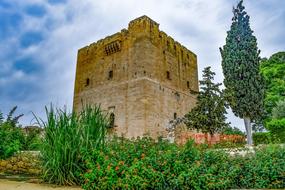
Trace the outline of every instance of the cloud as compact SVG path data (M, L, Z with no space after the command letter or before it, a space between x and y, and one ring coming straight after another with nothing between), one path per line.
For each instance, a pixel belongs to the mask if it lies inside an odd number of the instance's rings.
M160 24L160 29L166 32L198 55L199 75L204 67L211 66L217 74L216 81L221 83L223 79L221 64L221 59L218 48L225 44L226 32L230 27L232 15L232 6L236 4L237 0L217 0L213 1L191 0L179 0L175 1L163 0L156 1L150 0L141 1L129 0L107 0L101 1L87 0L79 2L75 0L27 0L23 1L11 0L1 0L0 5L0 53L0 109L6 113L13 105L18 105L20 113L26 114L21 122L29 124L32 117L31 111L42 117L44 116L44 106L52 102L58 106L66 105L71 109L73 94L77 50L82 47L121 30L127 27L129 21L142 15L147 15ZM251 17L251 25L258 39L259 47L262 51L262 55L267 57L275 52L284 50L285 42L283 37L285 25L284 0L275 0L269 1L261 0L259 1L245 1L246 10ZM235 126L243 126L243 123L231 114L229 118Z

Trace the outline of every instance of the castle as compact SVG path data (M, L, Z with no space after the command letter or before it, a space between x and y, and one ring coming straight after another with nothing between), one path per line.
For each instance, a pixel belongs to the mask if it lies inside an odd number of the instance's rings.
M110 113L112 124L118 135L123 135L128 138L140 136L147 134L154 138L161 136L165 137L167 133L165 128L169 121L182 116L188 112L195 106L196 100L196 96L190 93L190 91L198 91L197 56L158 28L160 25L145 15L133 20L129 23L128 28L121 31L82 48L78 52L73 107L76 112L82 110L82 104L100 104L103 110Z

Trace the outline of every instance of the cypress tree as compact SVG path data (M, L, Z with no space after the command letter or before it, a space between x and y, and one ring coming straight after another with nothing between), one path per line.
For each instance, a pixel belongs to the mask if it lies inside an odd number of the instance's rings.
M225 102L223 97L223 93L220 89L221 83L213 83L212 81L214 78L215 73L211 71L211 67L206 67L203 71L203 80L199 81L200 85L200 90L197 98L198 100L196 106L186 116L186 124L188 128L195 129L204 133L210 133L211 137L215 133L220 132L224 130L224 128L229 125L225 122L226 118L225 114L226 114Z
M247 134L247 143L252 146L252 132L251 123L262 115L263 111L264 87L264 81L260 73L260 56L259 58L260 51L257 46L257 40L250 27L249 19L250 18L245 11L245 7L243 5L243 0L241 0L233 11L234 16L233 16L230 30L227 32L226 43L220 50L222 58L222 65L224 77L224 84L226 88L226 94L228 98L230 106L232 109L234 114L239 117L244 119L245 126Z

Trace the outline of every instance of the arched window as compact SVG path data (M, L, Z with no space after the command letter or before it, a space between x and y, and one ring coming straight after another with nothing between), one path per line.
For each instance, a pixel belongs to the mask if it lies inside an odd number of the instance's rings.
M190 88L190 83L191 82L187 81L187 88Z
M177 119L177 113L175 111L174 115L174 119Z

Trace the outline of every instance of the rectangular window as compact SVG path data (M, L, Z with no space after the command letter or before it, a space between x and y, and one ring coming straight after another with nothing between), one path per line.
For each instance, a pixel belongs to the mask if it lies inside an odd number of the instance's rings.
M111 80L113 77L113 71L111 71L113 70L109 71L108 80Z
M91 79L87 78L85 83L85 87L89 86L90 82L90 80Z
M169 80L171 80L170 76L170 72L168 70L166 73L166 78Z

